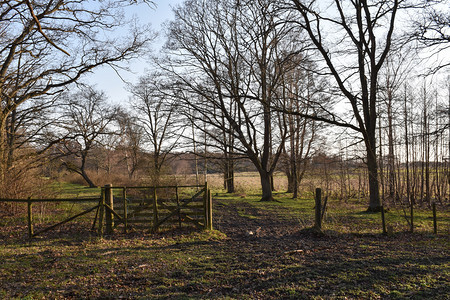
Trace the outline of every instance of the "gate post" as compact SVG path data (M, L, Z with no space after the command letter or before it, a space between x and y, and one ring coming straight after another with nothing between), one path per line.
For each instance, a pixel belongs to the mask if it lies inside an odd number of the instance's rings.
M123 187L123 203L124 215L123 213L124 219L124 233L126 233L128 228L128 213L127 198L127 194L126 187Z
M103 223L105 207L105 189L103 186L101 189L101 199L99 209L99 213L98 218L99 216L98 227L98 233L100 237L103 237Z
M159 223L158 216L158 212L157 195L156 187L157 186L153 187L153 232L157 232L158 228L158 221Z
M105 186L105 203L110 209L106 209L105 212L106 230L106 234L111 234L113 233L114 219L111 209L114 209L113 200L112 184L108 184L106 185Z
M320 188L316 188L315 199L315 222L314 227L317 231L321 231L322 224L321 223L321 209L322 211L321 204L321 190Z

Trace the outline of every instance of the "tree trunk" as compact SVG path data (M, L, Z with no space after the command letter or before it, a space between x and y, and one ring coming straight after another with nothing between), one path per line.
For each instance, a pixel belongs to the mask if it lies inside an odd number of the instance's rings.
M413 206L413 201L411 195L410 173L409 164L409 142L408 121L409 123L408 117L407 102L406 87L405 85L404 106L404 120L405 128L404 126L405 134L405 145L406 163L405 161L406 169L406 188L407 202L409 202L411 206L412 204Z
M298 186L299 182L297 174L294 174L296 175L292 177L294 177L293 190L292 192L293 194L292 198L294 199L298 198Z
M93 182L89 177L85 171L84 168L83 168L80 173L80 174L89 186L91 188L95 188L96 186Z
M291 168L287 167L285 173L288 181L288 185L286 193L291 193L293 194L292 198L294 199L298 197L298 187L299 183L301 180L301 175L298 174L297 169L297 164L293 164L291 163L290 167Z
M225 169L223 173L223 189L226 190L227 190L227 185L228 173L227 166L225 166Z
M96 186L90 178L86 172L86 168L85 170L87 157L88 149L84 154L83 152L81 159L82 159L80 168L78 173L80 174L89 186L91 188L97 187Z
M232 170L231 169L228 175L227 182L227 193L233 193L235 192L234 179L234 171Z
M6 149L5 145L6 139L6 128L5 119L1 118L4 116L0 115L0 195L6 191L4 191L6 168L6 154L5 156Z
M293 199L297 198L298 196L298 184L297 163L297 159L299 159L299 140L298 133L294 133L295 128L291 128L291 134L292 136L290 141L291 143L291 153L290 157L291 173L292 180L291 185L293 195ZM297 138L297 141L294 139Z
M153 156L153 166L154 170L153 171L153 176L152 185L157 186L159 186L161 177L162 164L160 161L160 154L159 152L155 152ZM156 150L156 147L155 148Z
M224 189L226 189L227 193L233 193L235 192L234 181L234 166L233 153L233 149L232 144L233 146L234 142L232 134L228 134L228 137L224 130L223 136L224 150L225 163L224 178ZM225 120L223 116L222 117L222 121L225 125ZM230 129L231 131L231 126Z
M293 187L293 181L294 183L293 177L290 172L291 171L286 171L285 174L287 178L288 184L287 188L286 193L293 193L294 188Z
M8 158L8 142L7 144L8 138L8 128L7 124L8 120L8 112L5 108L5 110L0 109L0 184L2 188L4 184L5 186L5 181L7 178L8 166L7 162Z
M132 161L130 164L130 158L128 154L127 150L125 150L125 159L127 168L128 176L128 177L130 180L134 178L133 177L135 169L135 163L134 165Z
M431 207L431 203L430 174L430 129L428 113L427 109L425 109L425 125L424 123L425 131L425 138L424 136L425 142L424 148L425 152L425 203L429 206L427 207Z
M226 164L225 179L225 186L228 194L229 193L233 193L235 192L234 181L234 162L229 158L227 158Z
M9 119L9 124L7 124L7 130L6 134L7 138L7 159L6 170L8 170L12 167L14 159L15 146L16 138L16 119L17 113L16 109L14 109L11 114L10 121Z
M374 146L373 149L367 149L367 163L369 179L369 192L370 198L368 211L373 212L377 212L381 211L381 205L379 192L379 188L378 169L375 148Z
M399 193L396 189L395 161L394 144L394 134L392 109L392 105L393 97L391 92L389 89L388 94L388 105L387 109L388 119L388 177L389 193L389 197L395 201L395 195Z
M379 176L381 187L381 196L382 202L384 205L385 201L386 193L384 168L383 153L383 146L382 148L381 143L380 141L379 154ZM379 140L382 141L382 137L383 137L382 133L381 118L378 119L379 123L378 130L379 136Z
M199 176L198 159L196 145L195 134L195 130L194 123L195 122L191 121L192 135L193 146L194 158L195 178L196 185L199 186Z
M262 196L261 201L273 201L272 187L271 178L271 174L268 172L264 170L260 170L259 173L260 173L260 177L262 189Z

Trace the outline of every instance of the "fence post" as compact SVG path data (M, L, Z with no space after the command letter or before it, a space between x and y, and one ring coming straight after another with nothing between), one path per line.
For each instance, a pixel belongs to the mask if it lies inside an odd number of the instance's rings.
M33 222L32 224L33 219L32 210L32 204L31 197L29 197L27 202L28 220L28 234L30 239L31 239L34 233L33 226Z
M208 184L205 180L205 184L203 197L204 215L204 229L207 230L208 228L209 220L208 205L209 207L208 194Z
M382 204L381 209L382 225L382 232L385 236L387 233L386 227L385 216L384 207Z
M114 217L112 213L109 209L105 209L106 232L106 234L112 234L113 232L114 221ZM105 184L105 204L109 206L109 208L114 209L113 206L113 197L112 186L111 184L107 184L106 186Z
M127 231L128 224L127 221L128 214L127 199L127 194L126 187L123 187L123 199L124 219L124 233L128 232Z
M180 228L182 227L181 214L180 208L179 193L178 188L178 184L177 182L175 190L176 194L176 199L178 215L179 226Z
M213 220L212 213L212 197L211 190L209 189L207 190L208 198L208 202L207 200L208 206L208 230L213 230L213 226L212 221Z
M315 223L314 227L317 231L321 231L321 208L321 190L320 188L316 188L315 199Z
M105 189L103 186L101 189L101 198L98 218L99 216L98 223L99 221L98 228L98 233L100 237L103 237L103 232L104 234L103 227L103 223L105 207L104 208L105 202Z
M157 186L153 187L153 232L157 232L158 228L158 221L159 223L158 216L158 212L157 195L156 187Z
M433 222L434 234L437 234L437 219L436 204L434 200L432 204L433 216Z

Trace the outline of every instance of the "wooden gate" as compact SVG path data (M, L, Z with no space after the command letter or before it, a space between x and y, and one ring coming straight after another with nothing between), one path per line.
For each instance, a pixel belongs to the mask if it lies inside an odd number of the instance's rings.
M99 217L99 233L103 234L103 210L105 215L105 225L106 233L112 233L114 228L122 224L125 232L131 227L149 229L154 232L158 231L162 227L168 227L181 226L185 224L193 225L199 228L212 230L212 202L211 193L207 184L200 186L168 186L146 187L113 187L107 184L102 191L103 199Z

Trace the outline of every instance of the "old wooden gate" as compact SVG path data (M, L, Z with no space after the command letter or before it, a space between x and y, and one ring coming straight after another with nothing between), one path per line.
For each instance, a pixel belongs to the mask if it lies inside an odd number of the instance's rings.
M113 229L122 224L125 232L130 228L145 228L150 229L154 232L158 231L161 227L168 227L181 226L185 224L193 225L199 228L206 229L212 229L212 202L211 193L207 184L200 186L173 186L141 187L114 187L107 185L103 188L102 197L102 203L99 216L99 230L102 235L104 227L107 233L112 233ZM105 225L103 227L103 214L104 212Z

